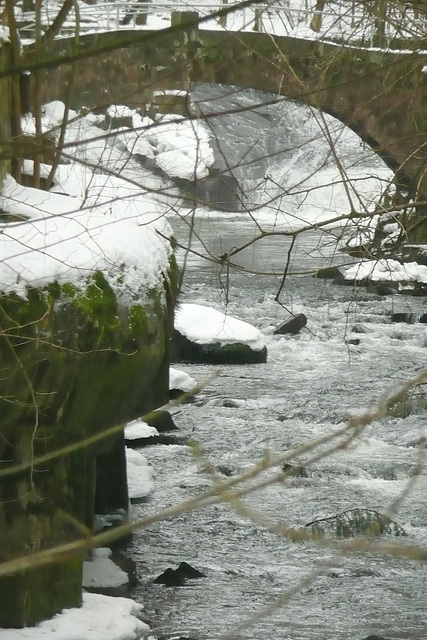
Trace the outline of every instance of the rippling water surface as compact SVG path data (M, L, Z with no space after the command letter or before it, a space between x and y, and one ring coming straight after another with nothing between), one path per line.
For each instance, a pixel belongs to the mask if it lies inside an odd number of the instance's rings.
M210 487L213 479L203 466L211 466L222 480L243 473L267 455L278 455L343 427L348 418L374 405L385 392L420 372L426 365L427 342L426 325L391 324L391 311L421 311L426 301L420 298L379 297L301 275L289 276L280 300L292 313L305 312L308 325L298 336L273 336L274 327L289 315L273 298L280 284L290 240L276 239L247 250L239 259L241 266L270 273L262 277L238 271L222 272L197 256L189 255L182 299L223 309L227 297L230 313L257 326L266 336L269 361L263 365L214 367L187 365L181 367L200 382L208 381L195 403L177 407L174 416L181 433L195 439L204 452L204 458L196 457L188 446L157 446L143 450L154 470L157 488L150 502L134 508L140 516L181 502ZM195 638L274 639L287 640L360 640L373 633L392 639L427 639L427 617L425 611L427 571L423 564L366 553L345 553L307 543L297 543L281 537L230 504L219 504L181 515L134 534L129 553L136 559L141 583L136 596L144 603L147 616L158 624L156 633L165 637L179 635ZM346 449L310 464L306 477L294 477L247 495L242 504L256 513L258 520L266 519L287 527L299 528L315 519L355 508L367 508L385 512L412 481L413 485L393 518L408 531L403 544L427 543L427 473L418 443L426 426L426 412L418 405L419 391L392 415L368 426L360 437ZM292 272L312 271L331 262L334 249L327 236L312 235L297 246ZM252 230L239 218L208 220L210 250L220 255L248 237ZM168 567L175 567L183 560L207 574L204 579L188 581L185 587L166 587L150 582ZM283 599L282 607L267 609L276 601ZM359 345L348 345L349 338L359 338ZM289 590L297 591L291 599L283 595ZM309 453L293 461L302 462L310 457ZM178 239L184 238L184 230L177 228Z

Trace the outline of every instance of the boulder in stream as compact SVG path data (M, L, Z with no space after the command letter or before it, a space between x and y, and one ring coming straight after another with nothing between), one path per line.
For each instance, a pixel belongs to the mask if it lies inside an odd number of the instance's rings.
M192 398L197 391L197 386L196 380L183 371L172 367L169 368L169 395L171 399L181 398L181 401L185 400L187 401Z
M427 314L417 314L409 312L395 312L397 313L392 313L391 318L392 323L404 323L408 324L423 323L427 323Z
M181 562L177 569L168 568L152 582L156 584L163 584L167 586L180 586L184 585L187 579L196 579L206 577L203 573L196 569L186 562Z
M274 331L274 334L290 334L294 335L298 334L301 329L306 326L307 322L307 317L302 313L296 315L292 318L281 325Z
M178 308L175 315L175 328L173 340L173 358L179 361L212 364L253 364L266 362L267 356L267 350L264 339L260 331L254 326L208 307L195 304L181 304Z
M344 277L342 273L338 267L326 267L318 270L314 275L315 278L322 279L332 279L334 282L334 284L344 284Z

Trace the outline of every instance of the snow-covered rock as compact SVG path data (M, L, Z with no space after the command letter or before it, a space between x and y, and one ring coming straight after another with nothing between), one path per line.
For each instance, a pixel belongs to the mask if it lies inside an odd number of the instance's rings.
M193 391L197 386L196 380L183 371L172 367L169 367L169 390L172 391L177 390L185 393L189 393Z
M388 283L392 286L391 291L403 291L406 293L414 293L418 295L427 295L427 266L418 264L417 262L406 262L402 263L393 259L379 259L377 260L365 260L360 262L345 270L343 273L346 284L360 284L364 285L372 283Z
M158 430L154 427L149 425L141 419L137 419L130 422L126 425L124 430L125 440L129 441L143 439L148 438L159 435Z
M174 349L176 358L183 361L198 362L204 362L212 364L240 364L265 362L267 355L265 341L260 331L254 326L211 308L195 304L181 304L177 310L175 316Z

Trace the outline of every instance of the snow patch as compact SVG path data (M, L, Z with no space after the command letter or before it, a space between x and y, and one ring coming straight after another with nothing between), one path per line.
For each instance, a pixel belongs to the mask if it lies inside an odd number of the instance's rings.
M115 588L127 584L129 580L127 574L110 559L112 552L110 548L99 548L93 550L91 559L83 562L83 587L88 588Z
M148 464L147 459L142 455L136 451L130 448L126 448L127 474L129 499L138 499L143 498L151 494L154 490L154 484L152 478L152 471Z
M137 419L130 422L126 425L124 430L125 440L134 440L146 438L159 435L158 430L154 427L149 425L141 419Z
M107 113L110 117L115 118L133 117L138 112L134 109L131 109L124 105L110 105L107 110Z
M1 47L1 42L9 42L10 32L9 33L9 28L2 25L0 25L0 45Z
M379 260L369 260L360 262L344 271L344 277L348 280L354 280L358 281L366 279L377 281L406 282L414 282L427 283L427 266L421 265L415 262L405 263L401 263L392 259L381 259Z

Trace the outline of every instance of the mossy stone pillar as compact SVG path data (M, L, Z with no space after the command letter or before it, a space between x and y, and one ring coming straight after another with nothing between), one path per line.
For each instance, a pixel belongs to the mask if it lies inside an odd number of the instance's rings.
M140 416L166 400L169 362L168 346L173 312L173 297L162 288L148 292L144 303L122 306L102 273L94 273L82 290L67 284L53 283L46 288L27 290L27 300L14 295L0 296L0 353L1 363L0 392L0 563L23 557L31 559L32 554L86 538L93 525L96 474L95 461L105 455L109 460L109 475L118 488L119 501L127 501L123 437L120 433L84 446L87 437L102 435L104 431ZM51 617L63 608L81 605L82 552L72 557L58 557L53 563L0 577L0 627L23 627ZM41 456L55 454L75 443L84 445L41 462Z

